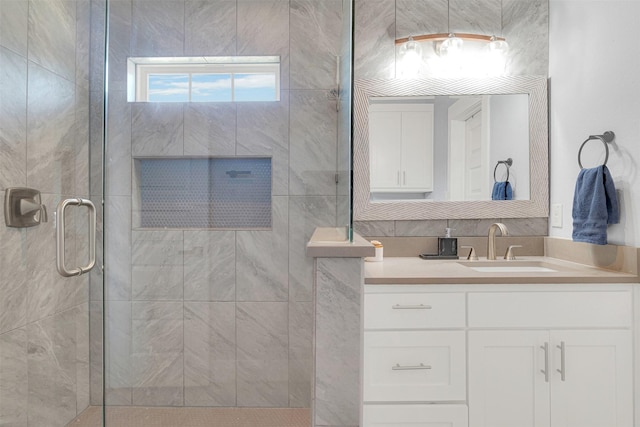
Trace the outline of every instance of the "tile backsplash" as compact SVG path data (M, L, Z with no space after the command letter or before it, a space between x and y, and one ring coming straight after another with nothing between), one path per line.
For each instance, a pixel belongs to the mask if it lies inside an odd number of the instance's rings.
M507 226L510 236L546 236L548 231L548 218L507 218L505 219L468 219L434 220L398 221L355 221L353 230L364 237L379 237L383 236L394 237L443 237L447 227L452 228L452 237L466 237L487 236L489 227L492 223L501 222Z

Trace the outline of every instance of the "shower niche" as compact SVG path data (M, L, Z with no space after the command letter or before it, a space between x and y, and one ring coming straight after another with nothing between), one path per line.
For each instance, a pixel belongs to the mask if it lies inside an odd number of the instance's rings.
M270 230L272 226L272 157L193 157L165 158L141 157L134 159L134 185L135 191L133 215L133 226L140 229L232 229Z

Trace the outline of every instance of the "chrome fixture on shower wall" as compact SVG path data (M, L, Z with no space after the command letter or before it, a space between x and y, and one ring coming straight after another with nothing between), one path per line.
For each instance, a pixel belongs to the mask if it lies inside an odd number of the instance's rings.
M47 222L47 211L45 206L41 201L41 196L40 191L30 188L13 187L15 188L7 188L5 192L5 202L4 206L5 222L8 227L14 227L19 228L36 226L43 222Z

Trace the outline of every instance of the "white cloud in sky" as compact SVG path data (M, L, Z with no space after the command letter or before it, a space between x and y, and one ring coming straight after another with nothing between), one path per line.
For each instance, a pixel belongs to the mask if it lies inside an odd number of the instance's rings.
M168 75L150 75L149 96L160 96L164 97L181 95L182 96L188 94L189 84L187 75ZM227 74L226 75L204 74L193 74L191 88L193 95L205 95L213 92L228 91L231 89L231 76ZM235 87L239 89L256 89L275 88L275 75L271 74L236 74L234 80Z

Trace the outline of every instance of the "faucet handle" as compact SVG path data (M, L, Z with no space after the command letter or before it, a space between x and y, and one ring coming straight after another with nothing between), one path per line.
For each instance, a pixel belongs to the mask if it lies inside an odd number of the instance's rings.
M48 222L48 216L46 206L43 204L42 203L40 210L40 221L41 223Z
M464 246L459 246L463 249L470 249L470 251L466 259L469 260L478 260L478 257L473 246L468 246L462 245Z
M514 254L513 253L513 248L521 248L524 246L520 245L510 245L507 250L504 257L505 260L515 260L516 258Z

